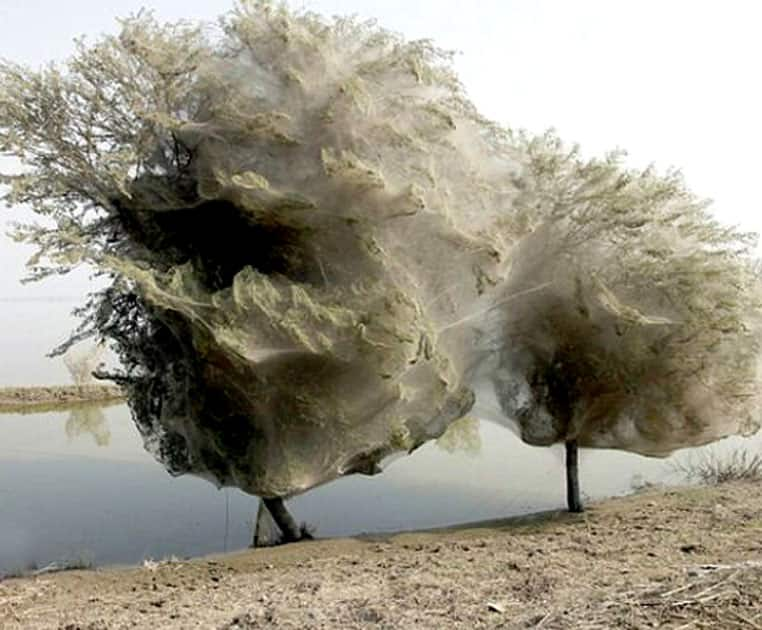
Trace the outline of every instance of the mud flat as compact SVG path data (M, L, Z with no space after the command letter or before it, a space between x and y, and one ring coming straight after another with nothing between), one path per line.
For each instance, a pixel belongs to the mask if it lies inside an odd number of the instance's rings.
M0 581L0 628L66 628L88 630L111 628L402 628L753 628L762 626L762 484L739 482L714 487L656 490L594 504L581 516L561 512L435 531L406 533L374 538L324 540L187 561L148 562L138 568L81 570Z
M121 389L112 385L86 385L84 386L46 386L24 387L0 387L0 413L15 413L66 410L83 404L94 403L117 403L124 399Z

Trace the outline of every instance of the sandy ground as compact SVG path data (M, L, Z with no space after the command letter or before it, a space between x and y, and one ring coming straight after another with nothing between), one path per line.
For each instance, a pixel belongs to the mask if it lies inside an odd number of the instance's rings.
M0 388L0 413L15 413L63 410L86 403L99 402L113 402L123 399L123 394L118 387L111 385L85 385L80 387L76 386L68 386L6 387Z
M262 628L697 628L725 629L762 627L762 483L741 482L706 488L653 490L591 506L583 516L558 513L455 529L401 534L383 538L322 540L190 561L153 562L139 568L68 572L0 581L0 627L77 629L134 628L219 628L228 630Z

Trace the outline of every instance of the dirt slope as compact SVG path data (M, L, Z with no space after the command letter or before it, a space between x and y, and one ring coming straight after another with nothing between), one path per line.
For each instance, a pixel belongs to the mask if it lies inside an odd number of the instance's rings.
M77 571L0 582L0 628L85 628L410 628L754 628L762 626L762 485L746 482L707 488L652 491L595 505L583 515L552 514L540 518L488 523L475 528L402 534L373 540L327 540L185 562L172 562L138 568Z

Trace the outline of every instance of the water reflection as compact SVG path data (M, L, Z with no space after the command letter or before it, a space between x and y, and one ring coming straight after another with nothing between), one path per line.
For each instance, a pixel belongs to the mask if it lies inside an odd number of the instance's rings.
M66 435L71 439L87 434L91 435L94 441L97 446L107 446L110 442L111 434L107 424L105 415L101 407L92 406L88 405L77 408L70 411L69 417L66 421L65 428Z
M134 563L147 558L182 557L246 547L251 539L251 521L257 506L256 499L231 490L221 492L203 480L191 477L173 479L145 452L126 408L122 405L103 409L80 410L72 417L68 412L24 415L0 415L0 427L5 438L0 446L0 574L58 563L63 564L93 564Z
M206 481L190 476L172 478L146 451L124 405L67 412L24 415L0 415L3 440L0 444L0 573L62 561L90 561L96 564L135 563L147 558L182 557L243 548L250 544L259 501L234 489L220 491ZM439 444L428 443L410 456L394 461L383 474L373 477L351 476L318 488L288 503L297 518L313 525L320 537L438 526L564 507L563 456L560 448L534 448L523 444L510 432L494 425L470 420ZM582 488L591 499L628 492L638 484L680 481L668 460L655 460L613 451L581 451ZM762 440L759 435L749 442L735 437L711 448L719 454L741 447L762 452Z

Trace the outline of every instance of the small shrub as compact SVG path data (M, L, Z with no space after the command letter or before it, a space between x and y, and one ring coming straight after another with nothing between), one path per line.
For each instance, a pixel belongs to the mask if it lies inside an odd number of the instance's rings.
M740 448L727 455L721 455L712 451L706 453L699 457L678 462L674 465L676 471L683 474L687 479L709 485L716 485L740 480L755 481L762 480L762 454L752 454L747 450Z

